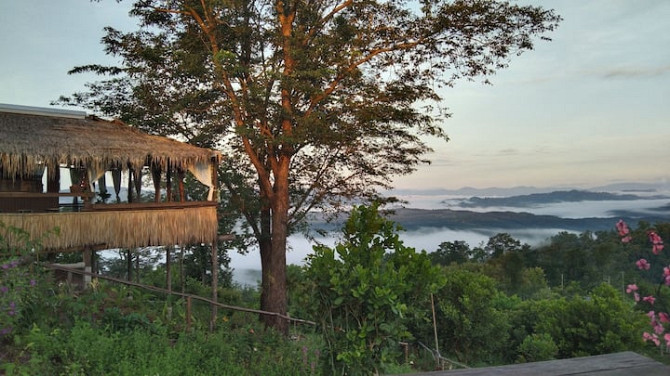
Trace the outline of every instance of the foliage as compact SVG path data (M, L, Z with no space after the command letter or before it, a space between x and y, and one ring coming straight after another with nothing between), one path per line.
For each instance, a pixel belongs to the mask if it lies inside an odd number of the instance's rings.
M211 245L198 244L196 245L189 245L175 249L174 247L152 247L127 250L109 251L99 259L100 273L118 278L137 280L143 281L143 283L166 288L166 265L164 257L169 251L171 259L171 273L173 286L178 286L185 288L190 278L200 281L203 286L211 285ZM232 285L232 271L229 267L230 259L226 249L220 245L217 249L217 253L219 269L218 274L218 287L228 287ZM128 274L130 266L130 279Z
M317 375L322 345L318 337L308 333L299 335L297 340L292 341L271 330L262 330L255 315L219 310L222 320L218 323L216 332L208 334L209 304L193 302L190 332L185 327L185 301L157 295L136 288L109 284L103 281L98 281L85 291L74 292L64 285L40 292L38 300L33 304L36 311L22 320L22 330L13 334L1 352L0 373L9 375L32 374L115 374L123 375L140 374L218 374ZM172 308L169 312L165 309L169 304Z
M263 270L261 308L285 314L286 310L285 261L287 236L316 208L325 213L342 208L356 198L375 199L380 188L388 188L393 176L411 173L431 149L421 136L447 137L440 125L445 116L436 88L453 85L458 78L487 77L508 64L510 57L533 48L533 38L553 30L561 19L550 10L498 1L421 2L421 6L411 2L337 1L180 1L137 0L131 13L145 28L128 34L109 28L103 41L107 52L125 62L122 67L82 66L73 71L111 74L111 79L88 86L91 91L60 102L90 107L107 115L114 115L157 133L182 137L196 144L221 147L227 157L224 184L259 245ZM285 329L286 322L269 317L268 324Z
M558 347L557 358L564 358L603 354L620 351L640 349L641 343L639 332L644 322L644 316L635 310L633 306L622 297L621 293L609 285L603 283L587 296L576 295L569 298L547 299L522 301L511 313L512 336L511 342L517 344L513 347L523 351L521 346L529 334L546 334Z
M342 241L332 249L324 245L314 247L314 254L307 259L307 278L311 282L314 311L327 347L327 366L332 373L361 374L377 373L383 371L385 363L391 363L399 348L399 342L412 337L406 328L409 322L419 320L429 311L428 296L443 283L439 268L432 266L425 252L418 253L412 248L407 247L399 240L396 225L380 216L376 205L371 207L358 206L353 209L344 227Z
M526 337L517 349L519 362L531 362L555 359L555 357L558 353L558 347L554 342L551 336L545 332L540 334L532 334Z
M430 253L429 256L432 262L440 265L447 266L453 263L460 264L470 261L473 257L473 253L468 244L463 241L456 241L452 242L445 242L441 243L436 251Z
M460 362L467 364L481 363L488 364L502 364L502 356L508 344L507 340L510 327L506 312L495 305L500 293L497 288L494 280L482 274L454 267L445 269L446 284L439 289L435 295L435 300L437 316L437 328L440 347L440 351L448 356L454 357ZM432 331L428 331L428 327L424 327L422 338L431 338Z
M6 225L0 221L0 346L11 339L13 334L25 329L25 323L31 319L33 306L40 297L40 291L43 281L43 277L41 273L35 271L33 267L33 252L35 247L39 247L40 239L31 239L31 235L21 229ZM10 247L8 241L10 237L24 245L17 247ZM49 236L49 232L42 236Z
M545 270L550 285L555 286L564 285L571 281L577 281L583 289L589 290L597 286L604 280L621 279L621 272L626 270L625 263L627 256L617 245L612 233L604 232L575 234L566 232L561 232L550 239L550 244L539 249L537 253L537 265Z
M222 330L209 334L198 331L190 334L182 333L176 338L171 338L159 327L152 331L139 328L129 331L117 331L93 326L90 322L78 321L71 330L56 329L46 330L36 326L18 344L23 351L21 357L28 361L4 364L4 370L7 375L38 374L99 375L107 374L122 375L239 375L246 374L279 375L317 375L309 363L314 360L315 353L303 354L303 345L290 342L273 332L257 333L246 329Z

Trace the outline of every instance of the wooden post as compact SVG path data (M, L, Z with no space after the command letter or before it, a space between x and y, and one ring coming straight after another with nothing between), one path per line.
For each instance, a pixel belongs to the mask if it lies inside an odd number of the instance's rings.
M121 179L122 171L120 166L118 166L112 169L112 178L114 187L116 202L119 203L120 201L120 197Z
M128 281L132 281L132 268L133 270L132 263L132 256L131 249L129 249L126 251L127 259L127 279Z
M142 171L143 167L139 166L140 167L134 170L133 169L134 175L134 183L135 191L138 203L141 200L142 176Z
M192 301L190 296L187 296L186 303L186 326L187 332L190 332L191 326L191 315L192 305Z
M435 345L436 353L439 354L439 346L437 328L435 307L433 294L431 292L431 303L433 320L434 334Z
M214 234L214 238L212 244L212 299L215 304L217 301L218 291L218 271L219 267L218 262L218 231ZM211 177L214 191L213 200L218 202L218 194L217 190L218 180L217 175L218 171L218 167L213 156L210 166ZM210 329L212 332L215 328L217 313L217 305L212 304L211 320L210 321ZM218 224L218 217L217 222Z
M135 279L138 284L140 281L140 261L139 263L140 258L140 254L138 249L135 249L136 253L135 262Z
M172 283L171 274L171 255L170 255L172 247L168 246L167 248L166 246L166 286L167 290L171 292L172 290L171 281Z
M60 188L60 167L56 164L56 165L47 167L47 192L54 193L59 192Z
M217 240L215 239L211 246L212 268L212 300L215 304L217 302L218 292L217 294L218 286L218 259ZM217 317L217 306L213 303L211 306L211 311L210 330L214 331Z
M170 320L172 317L172 303L171 294L172 290L171 281L171 257L170 253L171 253L172 246L168 246L166 249L166 287L168 291L168 296L167 315Z
M177 171L178 175L178 181L179 201L181 202L185 202L186 195L185 194L185 189L184 185L185 173L183 169L180 169Z
M90 273L92 269L91 267L92 261L92 251L89 247L85 248L83 252L84 270L85 272ZM86 273L83 277L84 287L87 288L90 286L91 282L91 276L87 274Z
M133 172L132 167L129 167L128 172L128 178L127 197L128 203L134 202L133 201L133 181L132 183L133 177Z
M166 171L166 201L168 202L172 202L172 181L171 177L172 177L170 166L169 168L169 165Z
M185 286L184 267L184 263L183 265L184 257L184 246L180 244L179 249L180 249L179 256L179 271L181 291L183 294L185 291Z
M160 187L161 171L160 166L153 166L151 169L153 182L155 193L155 201L156 203L160 202Z

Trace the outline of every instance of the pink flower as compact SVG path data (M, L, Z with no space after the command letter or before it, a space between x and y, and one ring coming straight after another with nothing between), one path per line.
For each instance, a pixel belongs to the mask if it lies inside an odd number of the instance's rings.
M651 320L651 325L654 325L655 321L656 321L655 316L655 311L649 311L647 314L647 315Z
M641 299L645 302L649 302L652 306L653 305L655 301L655 297L651 296L647 296Z
M629 294L634 291L637 291L638 289L637 285L635 284L629 284L626 289L626 293L630 293Z
M621 219L617 222L616 226L619 236L624 237L628 235L629 235L630 231L626 223Z
M640 300L640 295L636 292L633 293L635 302L639 302Z
M662 323L670 323L670 316L668 316L668 314L664 312L660 312L658 315L661 322Z
M662 324L658 323L657 322L654 326L653 324L654 332L659 335L663 333L664 332L664 328Z
M648 234L649 239L653 246L652 250L654 254L658 255L663 249L664 247L663 241L661 237L654 231L649 231Z
M650 269L650 265L648 261L646 259L642 258L636 262L637 267L641 270L648 270Z
M655 334L650 334L646 332L644 332L643 335L643 339L646 343L646 341L650 341L654 342L655 345L658 346L660 345L660 341L657 335Z
M670 267L664 267L664 283L669 286L670 286Z
M670 333L666 333L664 336L664 340L666 341L666 346L669 347L670 347Z

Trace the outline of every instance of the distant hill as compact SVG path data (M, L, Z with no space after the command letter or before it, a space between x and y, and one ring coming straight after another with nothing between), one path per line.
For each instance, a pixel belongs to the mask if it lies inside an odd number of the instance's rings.
M670 182L661 181L654 183L623 182L589 188L581 188L573 186L563 186L541 187L527 186L505 187L490 187L484 188L464 187L457 189L444 189L440 188L430 189L393 189L384 193L389 196L395 196L418 195L426 196L435 195L444 195L468 197L476 196L485 197L504 197L542 193L547 193L558 191L577 190L595 192L608 192L613 193L617 192L638 193L670 192Z
M499 211L483 212L476 212L464 210L453 210L447 209L433 210L411 209L399 209L389 218L401 225L405 229L409 231L428 227L447 228L455 230L465 230L486 228L503 229L560 229L578 231L595 231L612 229L619 219L623 219L630 223L636 223L641 220L652 222L666 222L668 217L651 215L643 217L638 216L632 217L627 216L604 218L600 217L594 218L565 218L549 215L539 215L523 212Z
M554 191L558 188L554 187L546 188L540 188L528 186L516 186L518 187L504 188L493 187L485 188L464 187L457 189L443 189L439 188L433 189L394 189L386 192L386 195L391 196L404 196L411 195L434 196L444 195L455 196L506 196L537 193L544 193Z
M641 196L633 194L618 194L606 192L596 192L580 190L571 190L567 191L555 191L547 193L537 193L506 197L472 197L459 202L459 206L465 208L472 208L477 207L481 208L492 207L532 207L547 204L552 204L564 202L599 201L626 201L652 199L661 199L669 197L660 195L650 196Z
M526 212L498 211L479 212L464 210L438 209L434 210L403 208L393 210L389 218L400 225L403 229L410 231L425 228L447 228L453 230L498 229L504 230L523 229L558 229L583 232L588 230L594 231L614 229L614 224L621 218L632 224L641 221L646 221L651 223L668 221L667 215L663 213L642 216L636 213L621 212L615 217L563 218L551 215L537 215ZM337 230L342 227L342 222L335 222L327 223L314 216L310 222L312 229L322 229L330 231Z

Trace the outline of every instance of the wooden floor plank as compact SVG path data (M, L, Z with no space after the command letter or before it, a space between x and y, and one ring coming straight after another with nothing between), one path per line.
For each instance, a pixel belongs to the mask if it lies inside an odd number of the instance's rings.
M509 365L504 366L464 369L445 371L439 371L415 374L412 376L482 376L486 375L505 376L532 376L536 375L547 376L566 376L571 375L586 376L590 375L597 376L628 376L632 375L655 376L670 376L670 367L651 359L632 352L621 352L617 353L586 357Z

